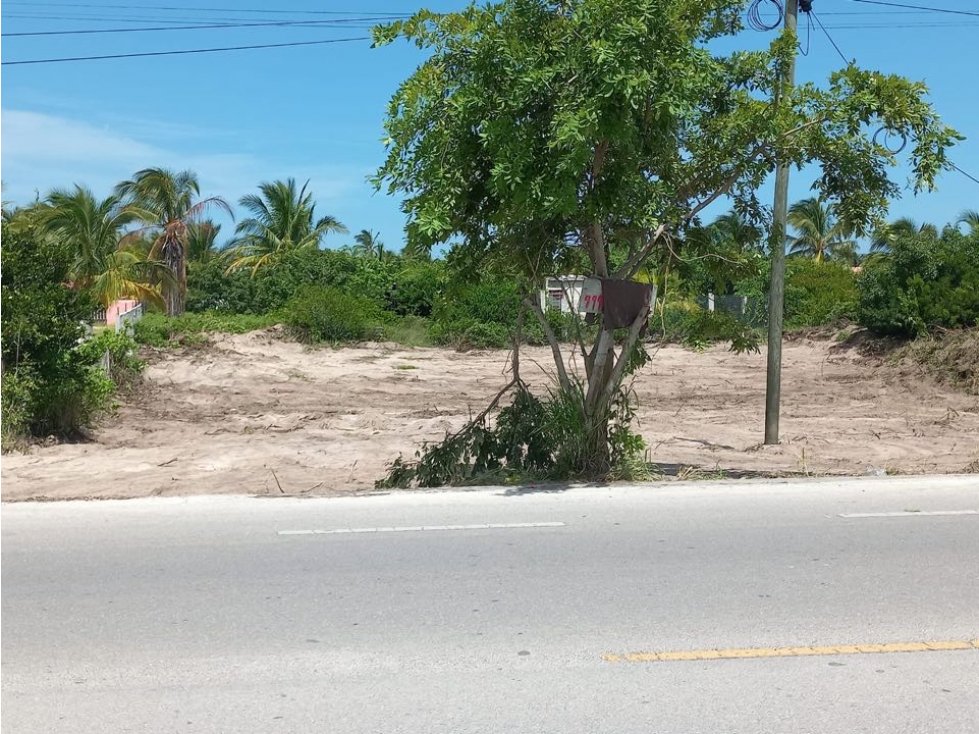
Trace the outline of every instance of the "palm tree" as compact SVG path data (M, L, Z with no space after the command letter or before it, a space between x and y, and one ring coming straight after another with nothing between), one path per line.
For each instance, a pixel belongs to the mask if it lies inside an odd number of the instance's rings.
M923 236L932 239L938 238L938 228L930 223L917 224L912 218L903 217L878 229L873 236L870 249L872 253L888 253L894 241L903 237Z
M222 226L209 220L199 222L191 222L187 229L187 257L189 262L205 262L221 258L226 254L217 244L217 237Z
M969 229L971 234L979 234L979 210L964 210L959 216L956 224L965 224Z
M116 194L124 200L137 217L148 225L147 229L155 235L151 251L151 258L162 260L170 271L172 277L164 285L163 291L167 315L178 315L184 311L187 287L188 227L210 208L217 207L233 218L232 210L225 200L219 197L200 198L200 189L197 175L191 171L176 172L161 168L148 168L137 172L132 179L118 184Z
M365 257L372 258L383 259L385 254L384 244L380 241L378 233L368 229L362 229L354 238L356 244L353 248L353 251Z
M796 236L789 238L790 254L814 257L817 262L854 251L855 244L850 235L850 229L836 217L833 205L824 203L816 198L810 198L795 203L790 207L787 219L797 232Z
M263 268L275 263L284 256L297 250L318 248L325 235L331 232L342 233L348 231L337 219L329 215L316 219L312 193L308 191L309 180L297 191L295 179L291 178L285 181L264 182L259 185L260 195L250 194L241 198L239 204L253 215L239 223L236 229L237 238L234 245L236 257L228 268L229 272L244 267L251 267L253 275Z
M733 210L717 217L707 228L711 231L716 242L726 245L725 249L743 252L760 249L762 234L759 228L745 221L743 217L737 212Z
M73 287L90 291L95 299L104 307L123 297L163 304L159 288L152 282L169 283L169 272L163 263L146 257L131 234L126 234L125 229L136 217L135 213L125 207L116 194L99 201L90 190L77 185L72 190L58 189L51 192L45 200L41 216L43 230L69 245L73 254L70 277Z

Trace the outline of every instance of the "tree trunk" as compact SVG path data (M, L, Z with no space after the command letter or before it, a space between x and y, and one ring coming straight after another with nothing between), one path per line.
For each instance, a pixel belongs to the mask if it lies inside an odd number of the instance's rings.
M162 259L172 277L172 281L164 285L164 300L168 316L179 316L185 311L185 303L187 279L185 249L178 232L176 228L168 229L162 249Z
M578 470L584 475L594 477L605 477L613 467L609 434L612 402L625 376L626 367L656 299L657 288L654 284L650 300L631 324L626 337L617 354L614 348L614 334L612 329L602 328L592 349L585 359L586 373L584 391L580 407L585 435L584 450ZM556 337L549 327L539 306L529 298L524 303L539 318L551 347L562 389L567 390L571 385L569 377L570 371L566 366Z

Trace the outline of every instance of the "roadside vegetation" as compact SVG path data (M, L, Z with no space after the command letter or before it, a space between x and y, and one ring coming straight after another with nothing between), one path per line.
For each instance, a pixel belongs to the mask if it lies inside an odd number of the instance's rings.
M2 223L2 339L2 449L20 448L33 437L53 436L75 438L102 413L111 408L112 396L117 388L131 385L143 367L135 356L135 343L126 336L107 332L85 341L83 324L90 316L95 302L92 291L64 287L74 267L73 253L64 243L40 233L29 215L5 216Z

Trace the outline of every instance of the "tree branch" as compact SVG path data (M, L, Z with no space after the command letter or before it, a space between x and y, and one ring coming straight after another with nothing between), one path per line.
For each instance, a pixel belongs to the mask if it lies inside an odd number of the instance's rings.
M645 260L651 253L655 245L666 229L666 224L661 224L653 233L645 245L630 257L615 273L613 277L627 279L631 279L642 265Z
M563 359L559 343L544 314L539 304L531 297L525 297L523 300L524 305L534 314L541 326L551 348L557 371L560 385L563 390L571 390L571 384Z

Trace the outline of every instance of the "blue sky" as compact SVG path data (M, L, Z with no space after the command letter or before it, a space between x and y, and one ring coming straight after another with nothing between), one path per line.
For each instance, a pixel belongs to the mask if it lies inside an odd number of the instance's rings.
M2 73L2 199L23 204L55 187L83 182L102 196L118 181L145 166L190 167L199 173L204 193L220 195L233 202L264 180L291 177L310 181L320 212L337 216L353 232L366 228L378 231L391 249L401 248L403 219L397 198L374 192L367 179L383 158L382 125L387 102L398 85L421 61L420 51L404 43L375 50L363 41L306 47L5 67ZM938 113L969 138L951 152L954 162L979 178L979 111L975 96L976 39L979 17L915 12L843 0L815 0L814 8L844 53L863 66L927 81ZM5 0L2 6L4 33L85 28L136 27L222 21L316 20L322 11L358 13L410 13L420 6L404 0L321 1L289 0L275 5L254 0L201 2L195 9L186 0L22 1ZM366 28L284 26L91 35L3 38L3 61L27 59L318 40L370 35ZM894 201L891 214L942 223L952 220L965 208L979 208L979 185L952 171L940 179L938 192ZM799 80L822 80L843 61L814 23L809 52L798 64ZM979 12L979 0L921 0L920 4ZM747 30L736 42L747 48L767 43L771 35ZM792 177L790 199L806 197L810 181L805 174ZM460 0L436 0L421 6L440 11L462 7ZM347 244L350 236L334 236L332 246ZM806 20L801 20L802 45L806 43ZM224 8L202 13L200 7Z

